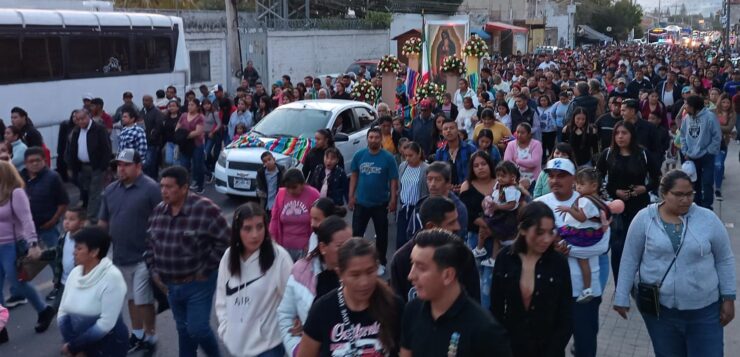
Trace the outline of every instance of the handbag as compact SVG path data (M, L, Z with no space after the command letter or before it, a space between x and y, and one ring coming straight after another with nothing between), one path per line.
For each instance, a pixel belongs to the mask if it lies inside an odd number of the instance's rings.
M673 259L667 269L661 280L656 284L645 283L641 281L639 270L638 271L638 282L634 296L639 311L643 314L649 315L658 318L660 317L660 287L666 278L677 258L683 244L681 244Z
M11 191L10 200L11 218L12 222L13 236L15 240L15 244L16 258L19 261L27 256L29 249L28 244L25 238L19 239L16 233L15 226L16 216L14 212L13 205L13 195Z

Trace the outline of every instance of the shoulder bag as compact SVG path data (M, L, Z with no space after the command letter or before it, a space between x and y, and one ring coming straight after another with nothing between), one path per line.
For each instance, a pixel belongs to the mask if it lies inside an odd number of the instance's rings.
M666 278L677 258L681 250L683 242L679 246L679 248L660 281L656 284L646 283L641 281L641 277L638 268L638 283L634 295L638 309L641 313L658 318L660 317L660 287Z

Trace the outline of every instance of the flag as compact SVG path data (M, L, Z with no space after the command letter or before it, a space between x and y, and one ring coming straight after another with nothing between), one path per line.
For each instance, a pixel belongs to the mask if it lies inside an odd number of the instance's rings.
M240 137L226 147L227 149L240 148L263 147L269 151L278 153L295 158L298 162L303 163L307 154L315 145L315 139L311 138L281 137L263 142L258 138L247 134Z
M421 83L427 83L430 79L430 69L431 65L430 58L430 49L427 36L427 31L424 14L424 10L422 10L422 33L421 37L422 47L422 55L421 62L422 60L421 79Z
M407 70L407 74L405 82L406 90L406 96L409 100L415 97L415 92L417 87L421 80L421 75L417 72L412 69L408 68Z

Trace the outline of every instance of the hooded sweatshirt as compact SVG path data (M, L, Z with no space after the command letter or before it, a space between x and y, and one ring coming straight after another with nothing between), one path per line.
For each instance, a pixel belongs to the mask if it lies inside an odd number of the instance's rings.
M240 271L240 276L232 275L229 269L230 256L232 252L229 248L223 256L219 266L218 273L215 303L215 309L218 322L218 334L231 355L238 357L256 356L281 344L282 340L278 327L278 306L285 291L286 284L291 273L292 265L292 259L285 249L274 243L272 247L275 253L275 259L271 267L267 271L262 272L259 263L259 252L252 253L246 260L241 260Z
M718 301L720 297L734 299L736 294L735 263L727 231L715 213L693 203L686 215L680 217L683 223L680 247L676 255L672 243L665 230L658 211L659 204L652 204L639 212L632 221L627 234L619 273L614 305L626 307L630 306L630 292L634 284L638 283L637 273L639 268L639 279L643 282L651 284L659 284L664 274L668 273L660 288L660 304L667 307L682 310L692 310L704 308ZM678 256L669 272L668 269L674 256Z
M98 265L89 272L83 275L83 267L79 265L72 270L68 276L58 313L58 323L63 336L68 335L76 336L70 341L66 341L69 345L71 351L77 351L102 339L113 329L120 320L121 312L127 289L126 284L121 273L108 258L103 258ZM76 330L71 333L64 332L68 329Z
M692 159L698 159L708 154L715 155L719 152L722 136L718 121L715 114L707 108L703 108L697 115L687 115L684 119L681 126L680 133L681 151L687 156Z

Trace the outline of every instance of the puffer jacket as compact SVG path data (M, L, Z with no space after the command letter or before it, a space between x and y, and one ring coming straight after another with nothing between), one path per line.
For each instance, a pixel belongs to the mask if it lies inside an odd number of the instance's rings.
M295 263L289 276L283 297L277 309L278 327L287 354L293 356L295 350L300 342L301 336L295 336L289 332L293 325L296 317L304 324L307 318L310 308L316 297L317 276L324 270L318 256L309 259L300 259Z

